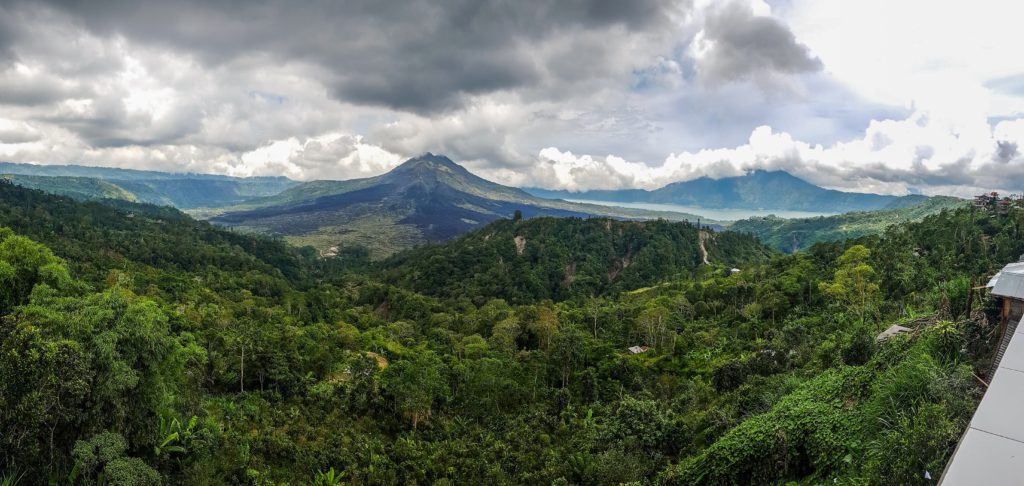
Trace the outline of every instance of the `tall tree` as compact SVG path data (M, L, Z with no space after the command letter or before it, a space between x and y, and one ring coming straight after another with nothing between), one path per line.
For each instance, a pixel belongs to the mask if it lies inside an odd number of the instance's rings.
M821 283L821 289L825 294L843 303L856 311L863 324L866 313L870 307L877 303L880 296L880 291L875 270L868 263L871 254L869 249L862 245L854 245L844 252L837 260L838 265L834 277L831 281Z

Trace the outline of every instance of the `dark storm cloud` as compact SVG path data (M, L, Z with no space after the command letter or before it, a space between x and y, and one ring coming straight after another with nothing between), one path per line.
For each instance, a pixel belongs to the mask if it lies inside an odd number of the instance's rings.
M784 170L820 184L836 188L855 189L859 186L876 182L914 187L959 186L970 186L976 182L976 174L970 167L972 161L971 157L964 157L943 166L929 168L922 159L913 160L908 168L893 167L892 164L881 161L857 164L831 165L817 163L812 160L801 160L797 154L782 159L765 161L752 165L750 169ZM919 147L919 152L927 153L931 147Z
M0 72L0 105L38 106L48 104L63 100L72 95L73 91L61 83L51 79L42 79L10 75L10 73Z
M807 47L799 43L788 27L775 18L755 15L750 6L737 2L730 2L721 8L710 13L705 23L704 40L708 46L708 51L699 60L698 69L702 78L713 83L725 82L754 77L763 74L792 74L819 71L823 66L820 60L811 55Z
M863 179L893 188L904 179L923 186L964 182L964 164L928 172L933 153L920 153L913 169L886 170L884 154L855 160L869 165L862 171L817 160L811 147L803 160L775 149L778 142L754 144L751 135L763 125L806 143L827 145L851 139L859 142L870 120L906 118L910 111L864 100L828 73L780 19L733 0L693 5L692 0L415 0L389 1L153 0L0 0L0 143L21 143L11 160L95 164L228 173L286 175L304 179L377 175L409 155L433 151L515 184L536 185L554 176L537 170L544 149L658 165L670 151L695 165L670 174L607 161L571 168L579 188L611 180L620 185L707 173L723 175L761 166L788 170L819 183L853 188ZM902 142L896 131L876 134L864 144L868 151L896 152ZM991 145L981 153L994 164L1012 151ZM756 148L729 151L748 142ZM764 150L748 161L750 150Z
M324 69L328 91L342 101L424 113L459 108L467 96L541 87L552 76L563 78L571 74L548 68L539 48L546 43L557 43L573 32L621 29L643 33L662 32L673 27L672 19L689 8L686 2L655 0L624 2L612 0L583 0L528 2L509 0L470 0L390 2L386 1L310 2L188 1L142 2L113 0L50 2L51 6L67 13L97 35L119 34L134 41L190 52L207 64L223 63L247 55L269 54L283 61L304 61ZM603 66L618 59L609 59L596 44L575 54L592 65Z
M997 149L995 155L995 161L1003 163L1006 163L1014 159L1019 153L1017 143L1009 141L997 141Z
M15 58L12 45L15 39L13 32L13 28L10 24L9 16L5 14L4 7L0 6L0 62L9 62Z

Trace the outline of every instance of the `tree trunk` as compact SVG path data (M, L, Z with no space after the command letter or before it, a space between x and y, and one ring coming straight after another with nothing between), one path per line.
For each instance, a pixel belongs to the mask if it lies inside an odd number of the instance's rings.
M241 349L241 353L240 374L240 392L244 394L244 355L245 357L244 349L244 345Z

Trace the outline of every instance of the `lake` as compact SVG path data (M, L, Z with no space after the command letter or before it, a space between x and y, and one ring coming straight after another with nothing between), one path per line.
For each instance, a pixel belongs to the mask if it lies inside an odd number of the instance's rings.
M783 218L804 218L840 214L833 212L819 212L805 211L752 209L706 208L672 204L646 203L632 203L577 199L565 199L571 202L657 211L667 211L688 213L719 221L734 221L751 217L773 215Z

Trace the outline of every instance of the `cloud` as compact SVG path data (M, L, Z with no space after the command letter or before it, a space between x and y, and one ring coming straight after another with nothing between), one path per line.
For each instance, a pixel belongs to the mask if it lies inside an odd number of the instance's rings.
M13 50L13 45L16 37L15 33L17 26L13 15L8 11L8 7L0 5L0 61L9 62L13 61L15 57Z
M985 86L995 91L1005 93L1016 96L1024 95L1024 75L1018 74L1005 76L989 80L985 82Z
M31 106L46 105L64 100L77 94L75 86L58 78L49 77L44 74L30 71L23 66L11 65L4 71L0 72L0 105L10 105Z
M995 142L997 147L994 160L999 162L1006 163L1011 161L1019 155L1018 144L1015 142L999 140Z
M226 168L225 172L231 175L245 177L259 175L283 175L295 178L334 179L342 180L368 177L384 173L400 164L402 158L379 147L364 143L361 137L344 134L330 134L301 141L294 138L275 142L261 147L242 155L240 163Z
M821 70L823 65L819 59L811 55L807 47L799 43L787 26L771 16L757 15L749 3L731 1L718 8L714 8L709 12L705 23L692 47L696 60L697 71L702 79L711 84L717 84L750 78L771 80L780 75L813 72Z
M297 4L269 0L57 1L11 0L0 4L0 109L0 159L42 163L71 163L246 175L285 175L299 179L366 177L382 173L408 157L428 151L447 154L480 175L506 183L575 189L655 187L680 179L741 174L753 168L782 169L828 187L900 193L912 190L960 193L978 187L1005 188L1021 181L1024 101L1019 70L1013 66L1012 16L985 0L969 10L917 0L848 2L733 0L645 0L637 2L598 0L463 0L391 2L314 0ZM971 36L947 35L960 19ZM912 22L924 41L910 41L905 26ZM919 22L922 7L943 22Z
M986 135L977 136L976 132L960 133L955 126L929 117L927 113L918 112L903 120L872 122L859 138L826 146L798 141L788 134L763 126L754 130L745 144L736 147L671 154L659 165L651 166L612 155L601 157L578 155L552 147L541 150L534 171L525 174L495 173L493 177L519 185L572 190L640 188L655 189L670 183L704 176L718 178L742 175L752 170L784 170L816 184L835 189L895 194L906 194L923 189L925 193L969 196L991 188L1016 193L1024 182L1024 159L1016 150L1017 144L1024 143L1024 121L1002 122Z
M892 105L925 108L937 116L964 120L984 117L1003 116L1019 117L1024 111L1024 92L1020 88L1020 64L1007 61L1018 56L1018 44L1013 36L1024 13L1024 3L995 0L979 0L971 3L970 8L956 2L864 0L853 2L829 0L787 0L785 21L799 40L809 46L826 67L828 74L842 81L861 97Z
M574 82L553 66L549 46L573 42L591 32L601 32L620 38L627 34L639 37L659 37L673 29L673 20L690 7L683 1L643 0L626 4L604 0L548 0L539 2L454 0L439 3L425 0L396 3L368 1L340 2L321 1L299 6L271 0L254 2L169 0L162 3L109 0L90 2L49 2L50 6L98 36L123 36L131 41L192 54L209 68L259 52L284 61L302 61L319 67L330 95L346 102L423 113L456 110L472 96L508 90L544 89L549 83L560 84ZM584 54L593 73L606 78L622 71L612 47L631 43L606 43L607 36L598 36L573 55Z
M40 140L42 137L38 130L25 123L0 118L0 144L23 144Z

